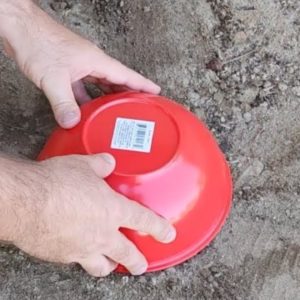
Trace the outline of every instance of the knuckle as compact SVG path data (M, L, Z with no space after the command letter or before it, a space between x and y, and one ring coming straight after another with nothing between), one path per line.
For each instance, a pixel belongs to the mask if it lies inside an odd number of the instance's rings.
M123 219L121 218L124 218L124 206L121 201L118 200L118 197L114 197L115 201L114 202L114 208L113 210L114 218L119 221ZM109 192L111 192L110 190Z
M105 276L103 271L100 269L96 270L91 270L87 272L94 277L103 277Z
M84 268L87 272L88 273L92 276L95 277L101 277L100 274L99 270L92 270Z
M40 88L42 87L40 78L41 70L40 65L36 62L33 60L29 59L24 62L24 63L20 65L20 67L24 74L29 78Z
M85 268L86 272L95 277L104 277L108 276L111 272L111 271L105 261L100 261L100 262L95 259L92 261L88 261L90 262L85 261L84 263L80 263L84 270Z
M137 222L142 222L144 228L147 229L151 230L153 226L154 222L155 223L154 219L154 214L145 210L142 210L140 214L134 217L137 218Z
M170 226L167 221L166 221L163 220L158 223L157 235L162 239L163 239L167 238L170 232Z
M132 252L132 247L128 246L121 246L117 247L113 250L112 251L113 255L112 255L117 262L125 261L131 258L132 256L133 250Z
M64 112L68 110L71 111L72 111L77 107L70 101L72 100L63 100L65 101L61 101L54 105L53 104L53 108L54 112Z
M95 277L104 277L108 276L111 272L108 268L101 268L100 270L99 268L98 275Z
M147 233L151 233L163 239L166 238L169 233L170 227L167 221L156 215L154 212L150 211L143 211L140 216L140 219L142 223L143 221L143 226L147 232Z

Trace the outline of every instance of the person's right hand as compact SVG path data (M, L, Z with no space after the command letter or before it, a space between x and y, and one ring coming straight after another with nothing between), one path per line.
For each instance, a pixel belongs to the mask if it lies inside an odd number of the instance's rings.
M20 232L15 242L16 246L31 255L47 261L70 264L74 262L78 263L90 274L97 277L105 276L112 272L119 263L126 267L134 276L144 273L147 268L147 261L143 255L132 242L127 239L119 230L121 227L135 230L150 234L160 242L168 243L174 240L176 233L174 228L165 220L139 204L113 191L103 179L113 172L115 165L113 157L108 154L85 156L74 155L54 158L38 163L39 174L43 174L41 185L44 189L40 201L36 201L32 208L20 218Z

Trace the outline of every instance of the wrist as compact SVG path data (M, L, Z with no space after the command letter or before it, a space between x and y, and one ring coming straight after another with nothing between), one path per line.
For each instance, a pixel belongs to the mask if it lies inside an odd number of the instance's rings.
M32 16L34 4L31 0L13 0L15 1L7 0L0 0L0 36L5 38L7 34L14 31L14 27L9 27L13 25L19 26L23 21Z
M0 0L0 37L13 48L14 44L22 42L24 36L31 26L32 20L34 20L34 17L38 8L31 0L13 0L15 1L7 0Z
M27 227L28 228L34 223L42 204L42 198L45 193L43 189L44 177L45 177L44 172L37 163L15 159L0 157L0 187L1 191L0 198L0 240L11 243L16 245L22 237Z

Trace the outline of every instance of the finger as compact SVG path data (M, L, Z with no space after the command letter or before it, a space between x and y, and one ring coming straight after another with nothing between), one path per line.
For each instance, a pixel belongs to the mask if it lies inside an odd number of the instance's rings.
M134 71L125 66L118 61L105 54L101 53L97 61L99 62L95 64L95 71L91 75L103 80L106 80L112 84L117 85L125 86L130 89L156 94L160 93L161 89L158 85Z
M79 261L79 263L82 267L84 269L92 276L97 277L104 277L108 276L111 272L115 270L117 266L117 263L116 263L102 255L96 255L83 260Z
M123 234L119 233L116 237L112 238L112 244L115 246L111 249L109 249L108 253L105 253L107 257L111 258L114 261L122 265L133 275L141 275L147 270L148 264L145 258L142 254L133 243L126 238Z
M85 87L83 82L80 80L72 84L73 93L74 93L76 99L79 104L83 104L91 100L92 99L88 94Z
M169 243L173 241L176 237L176 231L174 227L165 219L159 216L149 209L143 206L136 202L121 196L123 199L124 207L123 211L124 211L122 223L122 227L143 232L149 234L159 241L165 243Z
M82 159L85 159L90 166L96 174L98 176L101 178L104 178L108 176L112 173L115 168L116 163L114 157L111 155L107 153L103 153L101 154L97 154L85 156L82 156Z
M73 92L70 78L67 72L60 71L62 72L52 73L42 78L41 83L41 87L44 92L49 100L58 124L64 128L71 128L75 126L80 120L80 110L76 102Z

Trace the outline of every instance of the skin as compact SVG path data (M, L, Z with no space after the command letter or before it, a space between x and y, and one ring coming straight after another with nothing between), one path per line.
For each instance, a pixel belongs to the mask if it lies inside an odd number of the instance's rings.
M169 243L177 237L174 227L168 222L148 209L112 190L104 180L115 169L115 160L110 154L101 154L86 156L76 155L54 158L41 162L25 161L0 154L0 240L14 244L28 254L46 261L68 264L79 263L89 274L99 277L106 276L114 270L118 263L122 264L134 275L143 274L147 268L147 261L141 252L118 229L125 228L141 231L151 235L160 242ZM80 111L78 103L84 103L90 99L84 88L84 80L99 84L106 91L114 91L130 89L152 93L160 93L160 87L107 55L93 44L54 21L30 0L0 0L0 36L4 42L6 53L16 61L22 72L44 92L49 100L56 119L60 126L70 129L80 121Z

